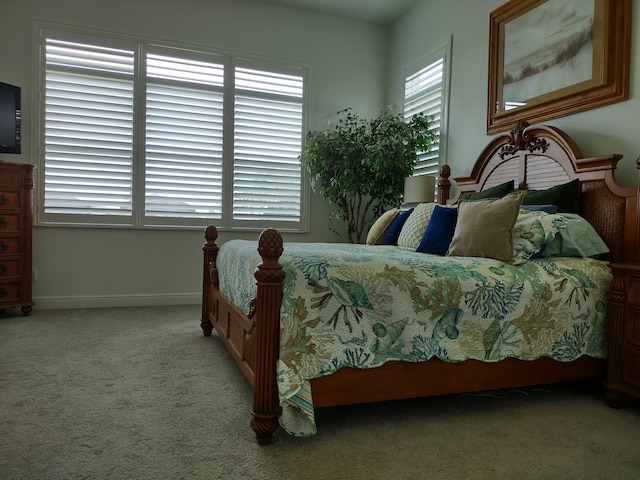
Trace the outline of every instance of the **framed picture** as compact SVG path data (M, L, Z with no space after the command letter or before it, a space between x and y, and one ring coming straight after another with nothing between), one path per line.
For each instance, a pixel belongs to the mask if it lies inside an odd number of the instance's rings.
M512 0L490 13L489 77L488 82L487 133L491 134L511 129L520 118L534 123L575 113L628 99L629 93L630 38L631 26L631 0Z

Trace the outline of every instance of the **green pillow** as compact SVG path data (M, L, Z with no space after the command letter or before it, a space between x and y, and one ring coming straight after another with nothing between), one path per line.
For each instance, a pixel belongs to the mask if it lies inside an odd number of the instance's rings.
M580 214L580 184L578 178L567 183L549 188L544 190L527 190L523 203L526 205L545 205L549 204L557 206L559 213L569 213Z
M578 215L564 213L566 214L559 214L567 220L567 224L566 228L557 233L552 241L545 245L540 252L539 256L544 257L595 257L609 252L609 249L593 227L588 221Z
M514 190L514 181L513 180L500 184L479 192L463 193L460 194L459 200L474 200L492 198L499 198L503 197Z

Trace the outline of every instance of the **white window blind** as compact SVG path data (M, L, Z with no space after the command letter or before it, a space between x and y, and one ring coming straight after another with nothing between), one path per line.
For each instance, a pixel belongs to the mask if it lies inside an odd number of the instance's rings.
M234 161L233 190L233 218L239 220L271 220L275 221L300 220L301 208L301 165L299 161L303 131L302 117L303 77L265 72L236 66Z
M222 212L223 122L223 103L224 65L157 55L147 54L147 63L145 177L145 215L152 217L175 217L220 219Z
M46 76L45 80L46 100L44 135L45 179L44 209L47 214L131 215L132 207L133 83L134 51L57 40L46 39Z
M267 61L238 59L228 55L175 48L115 37L41 28L44 55L41 61L43 84L41 107L44 111L41 135L43 158L42 201L38 203L37 221L43 224L159 226L203 226L213 222L220 228L262 229L267 225L294 232L306 228L300 156L303 141L306 74L304 68Z
M443 163L445 154L443 141L446 136L447 84L447 70L448 46L445 46L429 56L430 57L422 62L424 66L413 69L414 73L406 75L405 79L404 102L404 116L407 120L417 113L422 113L432 118L431 130L436 134L436 141L428 152L419 152L418 157L418 162L414 170L414 175L420 175L424 174L437 176L440 164Z

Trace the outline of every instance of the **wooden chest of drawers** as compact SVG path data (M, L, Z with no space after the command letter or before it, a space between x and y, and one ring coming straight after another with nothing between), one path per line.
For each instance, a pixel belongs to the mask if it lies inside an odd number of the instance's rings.
M0 161L0 309L20 307L24 315L28 315L32 310L32 219L33 165L23 164L16 164Z
M604 385L607 390L607 402L614 407L622 406L629 396L640 397L640 265L634 264L612 264L613 279L608 296L608 314L607 335L608 349L607 376Z

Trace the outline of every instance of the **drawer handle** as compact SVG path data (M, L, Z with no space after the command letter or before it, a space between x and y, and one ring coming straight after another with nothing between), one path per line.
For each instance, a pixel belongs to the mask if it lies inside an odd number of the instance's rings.
M8 226L8 222L6 221L4 217L0 218L0 228L6 228Z
M7 196L6 198L5 194L0 194L0 205L6 205L6 204L8 201Z
M4 252L5 251L8 249L8 245L3 240L1 241L0 242L0 251Z
M0 264L0 276L4 276L6 274L7 270L5 264Z
M0 298L3 297L4 297L9 293L3 288L5 287L0 287Z

